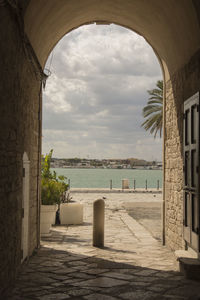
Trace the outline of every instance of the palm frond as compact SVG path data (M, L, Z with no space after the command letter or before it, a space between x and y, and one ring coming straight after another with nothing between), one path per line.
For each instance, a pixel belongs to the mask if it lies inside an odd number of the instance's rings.
M162 129L163 109L163 82L164 81L160 80L156 82L156 88L151 90L147 91L150 97L149 98L147 104L143 109L143 117L147 119L143 122L141 126L147 131L149 130L152 135L154 132L154 139L159 131L160 133L160 138L162 134Z

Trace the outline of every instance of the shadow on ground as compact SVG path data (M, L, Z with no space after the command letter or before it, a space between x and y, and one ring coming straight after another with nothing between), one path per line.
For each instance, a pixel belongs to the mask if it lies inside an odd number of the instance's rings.
M28 262L23 265L17 280L15 288L4 299L20 300L39 299L43 300L52 299L56 300L63 299L74 299L103 300L126 299L137 300L141 299L146 300L155 299L159 300L164 299L186 299L195 300L200 299L200 289L199 284L189 280L185 280L178 272L170 271L163 271L131 265L131 264L117 262L92 256L75 254L69 251L57 250L49 247L42 247ZM109 248L105 248L104 251L109 251Z

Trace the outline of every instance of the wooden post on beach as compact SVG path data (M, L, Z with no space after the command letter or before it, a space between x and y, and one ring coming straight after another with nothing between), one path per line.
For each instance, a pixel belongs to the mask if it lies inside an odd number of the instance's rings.
M157 180L157 190L159 190L159 180Z
M93 246L96 247L104 247L104 224L105 212L104 214L105 208L105 203L103 199L99 199L95 201L93 205Z
M147 181L146 179L146 184L145 188L147 191Z
M112 189L112 178L110 181L110 189Z

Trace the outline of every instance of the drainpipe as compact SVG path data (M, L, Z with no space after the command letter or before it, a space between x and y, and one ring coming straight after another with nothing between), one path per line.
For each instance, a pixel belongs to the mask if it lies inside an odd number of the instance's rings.
M40 71L40 85L38 97L39 102L38 103L38 157L37 176L37 222L37 248L41 247L40 246L40 218L41 200L41 162L42 142L42 88L45 88L47 77L48 79L48 75L42 72L42 74Z
M38 99L39 97L38 108L38 157L37 176L37 248L41 247L40 246L40 209L41 199L40 201L41 195L40 183L41 181L41 176L40 172L41 168L41 139L42 131L41 133L42 123L42 102L41 104L42 98L42 86L43 82L41 79L40 85Z

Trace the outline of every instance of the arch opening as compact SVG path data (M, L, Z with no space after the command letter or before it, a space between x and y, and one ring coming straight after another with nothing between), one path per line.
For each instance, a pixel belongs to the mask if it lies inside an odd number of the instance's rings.
M90 139L87 140L90 149L90 153L83 149L83 155L80 151L82 146L78 145L78 150L74 148L71 152L68 150L70 146L69 144L64 145L64 140L74 142L71 138L72 134L68 129L68 126L74 129L75 123L82 124L81 128L81 132L72 131L75 136L80 140L83 138L82 133L83 129L86 129L88 138L88 132L90 135L90 129L89 125L90 121L95 125L99 115L102 117L97 123L105 127L109 119L111 119L112 115L111 111L115 111L114 105L109 103L110 102L116 103L116 105L122 105L118 110L119 114L117 116L122 119L121 126L122 128L122 123L128 123L138 115L142 115L142 108L146 103L148 97L147 90L154 87L155 83L161 77L161 73L159 63L157 62L152 50L143 39L127 29L114 25L106 26L108 27L103 26L100 28L106 28L108 30L103 29L101 35L99 35L100 30L97 29L101 26L89 25L92 29L90 35L88 26L83 27L71 33L71 38L69 33L57 46L58 50L54 49L53 56L51 53L45 68L49 68L55 72L59 73L59 68L61 75L57 77L52 75L48 80L44 94L44 105L46 105L43 120L45 124L45 130L43 133L43 140L47 140L43 145L43 153L47 153L53 147L56 155L63 158L68 157L83 157L88 158L95 155L95 150L90 143L89 145ZM133 108L131 119L126 110L126 114L123 115L123 107L127 106L129 111L140 101L143 96L144 99L137 112ZM87 87L91 85L92 86L94 82L98 82L98 80L101 81L100 87L98 89L95 83L95 89L99 90L100 88L99 94L89 93ZM119 61L123 66L116 69L116 64L112 64L112 58L116 60L116 53L120 52L121 61ZM57 140L58 144L54 143L52 138L54 134L62 136L62 152L58 149L60 140ZM108 140L99 151L103 156L95 158L102 158L113 150L112 149L105 151L106 145L109 149ZM103 68L104 72L100 77L96 78L94 73L98 73L98 68L94 70L91 66L91 61L94 66L98 64L99 68ZM54 119L58 119L55 127L55 132L47 129L49 125L53 129L50 123ZM111 154L110 158L114 156L119 157L126 150L121 147L121 151ZM114 123L118 130L118 135L126 135L126 129L119 130L119 127L116 122ZM62 129L61 121L57 122L62 119L66 127L66 133L63 129L59 134L59 125ZM105 47L110 48L117 48L115 53L110 51L106 52ZM58 171L65 174L68 178L68 169L62 169ZM149 150L154 156L152 160L159 160L155 155L155 154L156 150ZM137 156L126 152L124 158L133 157ZM122 177L120 180L120 186L116 186L116 180L113 181L113 188L120 188ZM85 60L84 52L78 51L84 47L86 47L85 53L88 55ZM116 36L115 28L122 31L117 38ZM131 85L135 86L139 85L136 91L130 89ZM101 112L105 112L105 110L110 111L110 115L102 115ZM132 124L128 130L134 132L135 125ZM157 178L151 187L157 189ZM118 76L115 82L113 80L113 75L115 71ZM95 51L94 45L99 43L102 45ZM124 81L122 91L119 95L121 81ZM72 187L77 187L73 180L74 179L70 178ZM104 106L99 105L100 99L97 98L103 98ZM141 187L145 188L145 181L141 183L144 185L139 187L139 183L137 180L137 188ZM57 118L52 114L54 108L59 117ZM102 78L105 77L104 82L108 88L103 88ZM122 32L125 36L125 32L127 32L128 37L123 40ZM89 120L87 125L85 128L83 119ZM103 57L99 60L100 52L104 51ZM137 119L138 128L142 122L142 116L139 122ZM105 186L101 186L100 188L106 188L109 184L110 179ZM145 152L146 154L148 145L144 143ZM130 182L131 188L133 188L133 181L131 177ZM69 101L68 105L64 105L64 101L60 99L61 98L67 102ZM96 135L100 126L95 128L95 133ZM107 30L111 33L106 39ZM74 61L74 56L71 55L75 52L75 58L80 58ZM142 80L147 81L146 85L141 83ZM62 89L62 96L60 97L59 89ZM80 91L80 95L77 96L76 89ZM117 41L118 39L119 46L114 40L113 35ZM88 58L94 52L95 57ZM84 113L86 109L90 110L88 114ZM131 135L125 139L131 141ZM72 71L72 64L77 72ZM141 96L138 91L138 89L143 91ZM132 150L137 140L133 141ZM153 183L150 183L151 179L149 177L148 181L148 185ZM63 86L66 85L66 89L63 93ZM106 132L103 131L104 138L106 138ZM134 78L134 68L137 75ZM77 101L80 105L80 108L77 108ZM80 41L79 37L82 35L84 36ZM130 66L131 61L136 64ZM147 68L147 75L145 75L145 68ZM70 49L70 40L73 45ZM112 82L109 81L110 75L112 78ZM99 100L93 103L94 98ZM155 144L153 137L152 138L152 144ZM87 82L88 77L93 78ZM107 96L101 94L105 94L105 90L108 94ZM140 99L134 99L134 92L136 97ZM134 50L134 46L139 49L134 51ZM146 53L143 47L147 47ZM87 66L83 63L87 60ZM51 136L50 143L48 140L50 135ZM96 136L92 136L92 140L94 140ZM99 41L105 39L104 43ZM50 85L50 92L48 92L48 88ZM129 91L128 96L126 93L128 89ZM109 100L109 97L116 98ZM158 155L161 161L161 154ZM130 41L130 36L134 37ZM109 39L111 44L107 44ZM56 65L56 58L57 60L58 68ZM78 87L73 88L73 84ZM54 100L58 98L58 103ZM118 85L118 89L116 92L115 90ZM67 60L66 66L64 60ZM114 72L112 73L112 68L114 68ZM87 39L87 46L86 46L86 37ZM143 50L146 54L142 54ZM138 64L138 60L140 56L140 60ZM125 80L126 76L129 80ZM59 87L55 87L56 83ZM152 159L149 155L149 160ZM126 49L124 52L122 48ZM86 90L82 89L83 86ZM148 57L145 59L145 55ZM84 68L86 69L84 74ZM157 70L153 70L154 67ZM120 77L120 71L122 74ZM53 90L51 87L53 84ZM90 106L87 104L93 104ZM91 112L91 106L93 109ZM77 115L77 111L80 113ZM121 142L122 145L125 142ZM96 185L94 188L98 188ZM126 61L127 57L129 60ZM117 99L117 97L122 99ZM120 144L118 140L118 145Z

